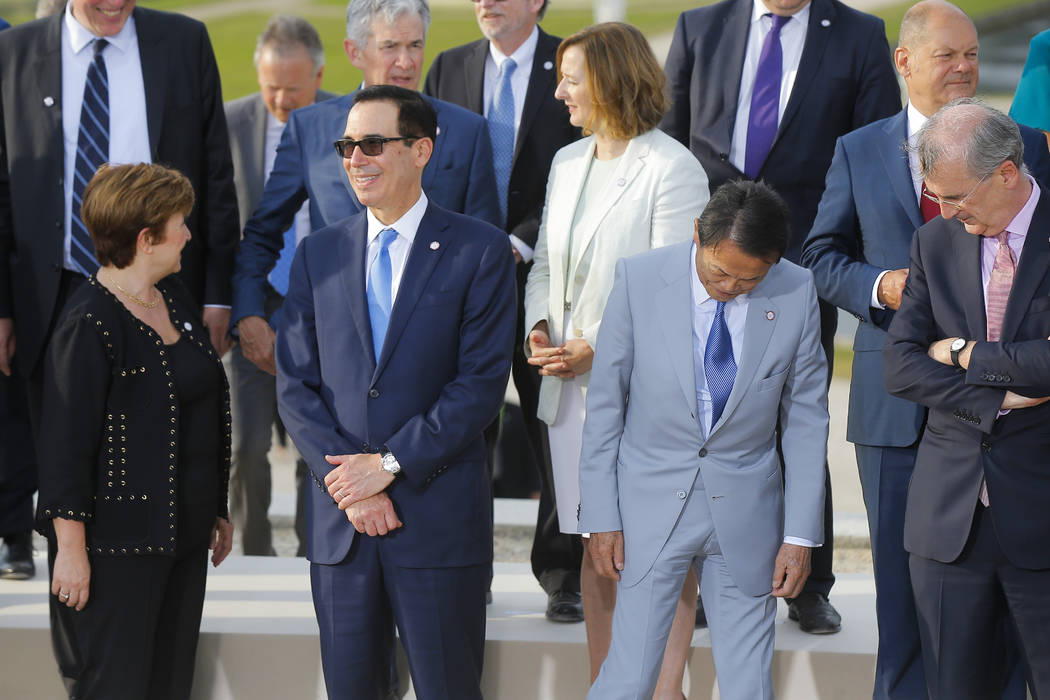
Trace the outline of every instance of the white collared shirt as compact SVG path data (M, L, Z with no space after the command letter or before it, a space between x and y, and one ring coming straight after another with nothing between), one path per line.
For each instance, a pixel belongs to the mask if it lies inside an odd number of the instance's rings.
M109 44L102 53L108 76L110 113L109 163L128 163L151 162L144 84L135 21L131 15L118 34L105 38ZM62 118L64 146L64 231L63 258L66 269L75 270L70 253L72 222L71 218L74 175L82 103L88 69L95 56L91 43L96 37L75 19L72 13L72 3L67 3L61 30Z
M704 367L704 358L707 340L714 320L718 302L710 296L700 280L696 265L697 246L694 241L689 258L691 291L693 306L693 352L694 374L697 407L700 424L706 435L711 433L712 400L708 389ZM749 294L741 294L725 303L724 316L731 337L734 359L739 369L745 324L749 305ZM817 547L821 545L810 540L784 534L783 543L807 547Z
M277 149L285 126L285 122L280 122L274 115L267 110L266 115L266 129L264 159L264 184L269 178L275 162ZM307 199L294 217L295 237L296 245L311 232L309 213L309 200Z
M772 26L772 20L769 11L760 0L753 0L753 9L748 36L729 157L732 164L743 173L745 160L747 133L751 102L763 43ZM780 38L782 50L782 73L778 112L778 126L786 109L797 73L807 34L811 4L807 4L787 21L781 29Z
M379 221L370 209L366 210L367 224L366 277L366 286L370 277L372 264L380 250L379 234L387 228L397 230L398 235L388 248L391 260L391 309L395 301L407 259L419 226L428 206L428 199L422 191L419 198L414 205L397 220L388 226Z

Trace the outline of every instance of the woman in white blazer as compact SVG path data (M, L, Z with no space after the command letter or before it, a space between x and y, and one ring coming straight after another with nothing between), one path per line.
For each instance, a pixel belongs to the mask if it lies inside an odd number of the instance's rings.
M555 95L568 106L571 122L590 136L560 149L553 161L534 261L525 290L526 352L542 376L537 416L548 425L558 517L562 532L577 533L578 473L587 381L602 315L612 284L617 259L693 237L694 225L710 196L705 172L687 148L655 128L668 107L664 74L644 36L633 25L606 23L589 27L565 39L558 50L559 82ZM585 540L581 585L593 682L608 651L616 581L597 577ZM697 589L695 579L687 580L656 697L682 698L681 681L692 629Z

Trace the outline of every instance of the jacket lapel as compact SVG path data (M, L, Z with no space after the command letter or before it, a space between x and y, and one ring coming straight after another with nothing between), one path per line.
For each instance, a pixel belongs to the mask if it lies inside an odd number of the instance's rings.
M713 49L706 57L710 62L711 68L707 75L725 77L714 81L722 88L722 103L725 109L725 117L718 121L713 142L718 144L722 152L729 153L736 116L753 4L751 0L738 0L731 8L724 21L724 25L721 31L723 40L713 43Z
M435 209L433 205L428 205L415 236L411 249L407 258L390 317L385 340L378 360L373 382L381 375L421 295L432 275L440 258L448 248L452 233L448 220ZM433 246L431 242L437 242L437 247Z
M475 43L463 67L465 84L466 108L484 116L484 71L486 58L489 52L489 43L486 39Z
M1005 312L1002 326L1001 339L1007 341L1014 339L1031 301L1050 268L1050 243L1045 233L1050 227L1050 199L1044 191L1040 196L1024 244Z
M559 302L550 304L553 314L551 331L556 336L560 336L563 327L564 311L560 302L564 297L566 280L565 276L567 257L570 253L568 249L570 230L572 226L572 216L545 216L546 225L548 264L551 285L550 298ZM580 197L590 162L594 155L595 141L593 137L585 141L586 149L579 158L571 158L558 165L558 179L566 184L549 193L548 212L574 212Z
M247 165L251 180L251 200L254 206L260 201L264 188L266 176L265 168L266 137L268 118L268 113L265 105L260 94L251 104L251 110L253 114L251 126L252 134L251 143L255 146L247 156Z
M540 106L555 89L556 72L555 65L558 42L554 40L541 29L537 29L539 33L518 131L514 154L515 161L525 137L529 132Z
M163 118L165 109L168 63L168 51L164 48L165 35L163 31L156 31L152 18L136 9L134 13L136 32L138 39L145 94L148 133L151 154L154 161L159 158L159 142L163 127Z
M831 33L835 28L836 12L833 5L825 0L813 0L803 50L789 100L778 128L777 138L772 147L776 148L777 143L799 111L809 89L815 80Z
M908 156L904 146L907 141L907 108L896 116L888 120L883 129L884 139L883 146L879 149L888 180L902 208L917 231L923 224L919 202L915 194Z
M35 80L31 81L38 92L36 98L28 100L26 106L35 105L34 109L40 109L41 133L49 134L51 153L62 154L64 150L62 120L62 108L61 44L62 38L61 29L64 13L60 13L48 20L45 41L33 47L41 49L33 59L35 66ZM61 157L53 160L59 164L58 173L62 174Z
M981 237L967 233L960 222L954 220L950 222L939 221L939 225L950 226L953 252L951 267L956 277L954 289L959 290L967 328L974 339L983 340L987 338L987 328L983 290L981 282Z
M364 356L370 358L374 366L375 361L370 319L368 314L365 284L366 270L365 254L367 243L367 217L362 213L345 223L345 234L340 240L341 250L338 258L347 262L341 267L340 275L352 318L357 330L357 337L361 340Z
M692 328L692 303L691 282L688 272L689 268L681 256L673 254L661 273L666 285L656 293L656 308L661 327L666 341L673 370L677 378L685 400L690 412L698 420L696 398L696 385L693 356Z

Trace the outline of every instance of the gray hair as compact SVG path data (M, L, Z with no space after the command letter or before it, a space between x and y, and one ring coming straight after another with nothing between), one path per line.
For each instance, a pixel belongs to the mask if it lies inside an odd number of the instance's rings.
M422 19L424 39L429 28L431 17L427 0L350 0L347 5L346 16L346 36L363 50L371 36L373 21L381 16L387 24L392 24L402 15L408 12L415 12Z
M275 15L268 22L264 30L258 38L253 58L256 68L265 50L272 50L279 56L286 56L301 48L308 52L316 70L320 70L325 61L324 51L319 35L311 23L297 16L283 15Z
M38 19L59 13L65 9L66 0L39 0L36 7L35 16Z
M915 148L920 170L924 178L930 175L940 163L949 158L960 159L972 176L983 177L992 172L1002 163L1008 160L1014 163L1020 171L1027 172L1023 162L1023 144L1018 126L1010 117L975 98L959 98L948 103L930 117L918 133Z

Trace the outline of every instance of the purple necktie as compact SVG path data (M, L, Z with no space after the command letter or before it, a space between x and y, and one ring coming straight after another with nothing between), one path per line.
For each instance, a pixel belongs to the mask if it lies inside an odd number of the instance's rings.
M781 30L791 16L772 15L772 27L765 37L759 59L750 107L745 153L745 174L752 179L756 178L774 142L778 125L779 101L783 69L783 54L780 41Z

